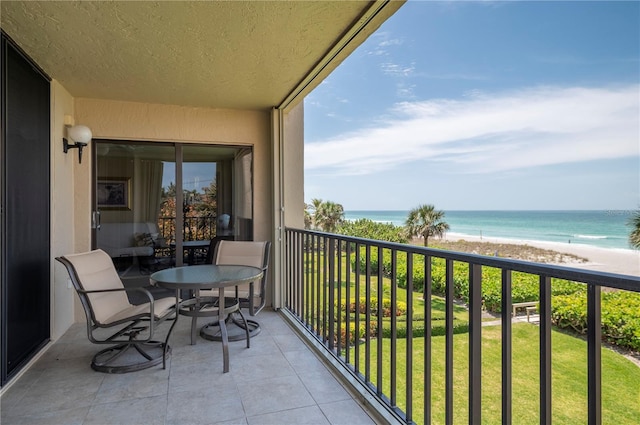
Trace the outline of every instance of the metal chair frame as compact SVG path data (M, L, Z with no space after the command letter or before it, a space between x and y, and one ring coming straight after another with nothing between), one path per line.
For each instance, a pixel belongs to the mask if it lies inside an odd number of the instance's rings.
M115 288L100 290L85 290L73 264L65 256L55 258L66 267L75 290L78 295L86 317L88 339L93 343L110 345L110 347L100 351L92 358L91 367L97 371L107 373L125 373L145 369L162 363L163 369L166 368L166 360L171 351L168 341L176 322L175 306L169 309L161 316L156 316L154 309L155 300L150 292L144 288ZM135 291L144 293L149 300L149 311L138 314L105 324L99 322L96 318L88 294L118 292L129 292ZM163 343L152 339L158 325L167 320L174 321ZM136 350L143 359L139 362L117 366L114 362L132 349ZM104 338L95 337L95 330L119 327L114 333Z

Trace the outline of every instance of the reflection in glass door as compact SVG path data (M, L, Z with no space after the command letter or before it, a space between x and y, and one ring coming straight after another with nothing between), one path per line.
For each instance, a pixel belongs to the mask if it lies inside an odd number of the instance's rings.
M211 241L220 239L251 240L253 234L252 149L229 146L107 141L96 141L95 200L96 219L94 246L110 254L122 279L136 279L148 284L148 274L159 269L185 264L195 264L205 262ZM176 256L176 247L182 247L183 255ZM182 181L181 192L177 191L177 181Z
M165 223L159 219L163 204L172 202L162 186L167 173L175 173L175 150L172 144L143 143L100 142L95 145L97 150L96 167L95 198L96 221L95 226L95 247L103 250L111 256L122 279L134 279L146 276L155 269L172 266L169 230L163 228Z

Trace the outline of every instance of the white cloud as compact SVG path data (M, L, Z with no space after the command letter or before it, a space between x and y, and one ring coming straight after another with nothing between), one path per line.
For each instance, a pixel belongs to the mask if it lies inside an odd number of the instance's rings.
M404 102L396 105L393 111L397 118L381 123L378 127L363 129L329 139L307 143L305 147L305 167L308 172L352 175L372 173L414 161L445 163L450 173L487 173L547 165L626 157L639 156L640 132L640 85L619 87L593 88L536 87L500 94L477 93L461 100L439 99L417 102Z
M405 77L410 76L414 72L415 68L413 65L408 66L404 66L397 64L387 62L380 65L383 73L388 75L401 76Z

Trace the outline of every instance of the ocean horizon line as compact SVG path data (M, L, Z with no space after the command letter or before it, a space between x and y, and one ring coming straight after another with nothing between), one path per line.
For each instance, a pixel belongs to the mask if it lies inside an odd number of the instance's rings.
M443 221L450 225L450 233L467 235L471 237L504 238L511 240L524 240L544 242L577 243L605 248L634 250L628 241L631 228L628 222L634 212L630 210L611 210L454 210L444 211ZM359 219L367 219L379 223L388 223L398 226L404 226L410 210L344 210L344 218L349 221L355 221Z

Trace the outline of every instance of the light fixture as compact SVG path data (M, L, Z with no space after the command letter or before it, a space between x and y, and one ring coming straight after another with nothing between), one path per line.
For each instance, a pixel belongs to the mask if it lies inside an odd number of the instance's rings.
M77 125L73 126L67 126L67 137L76 143L70 144L66 138L63 138L63 149L64 153L67 153L69 149L78 148L79 150L79 163L81 163L82 155L82 151L85 146L90 142L92 138L92 134L91 130L87 127L82 125Z

